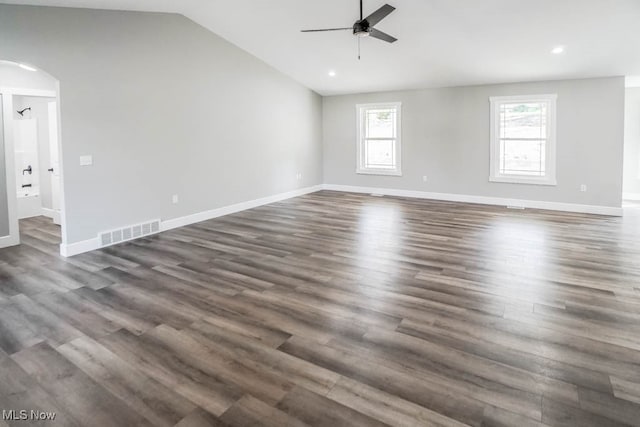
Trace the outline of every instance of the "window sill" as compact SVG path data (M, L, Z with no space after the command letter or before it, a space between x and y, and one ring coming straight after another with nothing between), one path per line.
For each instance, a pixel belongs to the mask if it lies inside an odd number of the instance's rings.
M356 172L358 174L370 175L391 176L402 176L402 172L398 170L386 170L364 169L366 170L361 169L357 169Z
M498 177L492 176L488 178L490 182L516 184L533 185L554 186L558 185L556 179L542 178L518 177L510 177L500 176Z

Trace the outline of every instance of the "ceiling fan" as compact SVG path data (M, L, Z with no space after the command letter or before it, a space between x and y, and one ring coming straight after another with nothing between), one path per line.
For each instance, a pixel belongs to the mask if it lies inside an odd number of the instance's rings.
M320 32L335 31L352 30L354 35L358 37L358 42L361 37L371 37L385 41L389 43L393 43L398 40L394 37L379 30L373 27L395 10L393 6L386 4L365 18L363 15L363 0L360 0L360 19L355 22L352 27L333 28L323 29L303 30L300 32ZM358 59L360 59L360 54L358 54Z

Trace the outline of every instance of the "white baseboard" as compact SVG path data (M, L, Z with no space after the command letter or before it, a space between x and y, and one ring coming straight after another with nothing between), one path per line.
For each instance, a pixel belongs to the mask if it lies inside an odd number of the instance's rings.
M53 209L45 208L41 208L41 215L49 218L53 219L54 212Z
M42 210L41 215L50 218L55 222L53 223L59 224L60 222L60 212L61 211L43 207Z
M70 244L60 244L60 254L65 257L69 257L101 248L100 247L100 241L98 237Z
M303 195L319 191L323 189L323 185L315 185L317 186L308 187L248 201L206 211L177 218L161 221L160 226L160 232L167 231L176 228L215 218L272 203ZM69 257L101 248L100 240L97 236L94 238L69 244L60 244L60 254L65 257Z
M309 187L262 198L239 203L194 214L161 222L161 231L165 231L191 224L238 212L260 206L299 196L310 193L322 190L323 185Z
M623 193L623 200L640 201L640 193Z
M384 195L458 202L526 208L573 212L615 216L622 216L623 208L566 203L539 201L444 193L440 193L381 188L323 184L252 200L168 220L162 221L160 225L160 232L231 214L325 189L335 191ZM60 244L60 252L62 256L68 257L95 250L100 248L100 239L96 237L91 239L69 244ZM0 238L0 247L2 247L2 238Z
M613 207L554 202L503 198L446 193L425 192L421 191L381 188L324 184L323 189L336 191L373 194L378 194L401 197L429 199L447 201L458 202L526 208L583 213L616 216L623 216L623 208Z
M20 243L19 236L2 236L4 237L0 237L0 248L4 248L17 245Z

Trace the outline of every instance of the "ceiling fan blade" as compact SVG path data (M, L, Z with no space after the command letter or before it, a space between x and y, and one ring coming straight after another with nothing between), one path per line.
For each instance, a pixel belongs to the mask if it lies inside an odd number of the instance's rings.
M339 28L321 29L305 30L301 30L301 32L317 32L336 31L349 30L353 30L353 27L346 27L344 28Z
M369 33L370 37L376 38L390 43L393 43L398 40L396 38L385 33L374 28L373 28L369 30Z
M380 8L365 18L365 19L369 24L370 28L375 25L395 10L395 7L388 4L386 4Z

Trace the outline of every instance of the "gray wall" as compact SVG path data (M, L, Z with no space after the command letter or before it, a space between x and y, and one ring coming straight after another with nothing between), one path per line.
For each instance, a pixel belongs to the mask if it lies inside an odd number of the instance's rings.
M640 194L640 87L626 89L625 106L624 167L624 175L623 192L630 195L634 195L636 199Z
M325 97L323 103L324 183L496 197L621 207L622 178L624 98L624 78L609 78L450 88ZM494 96L557 93L557 186L553 187L489 182L489 97ZM402 101L402 177L356 175L356 103L393 102ZM581 183L588 186L588 192L579 192ZM424 175L428 176L428 183L421 181Z
M32 108L28 117L37 119L38 153L38 170L40 195L42 207L52 209L52 199L51 176L47 169L51 167L50 160L49 135L49 124L48 103L55 100L55 98L20 96L14 96L14 119L19 119L17 111L28 107Z
M182 16L166 14L0 5L0 59L18 60L41 67L60 81L60 91L64 185L69 244L95 237L97 232L154 218L170 219L231 204L322 183L321 97L252 56ZM79 167L79 155L93 154L94 166ZM179 194L180 204L171 204L171 194ZM303 174L303 180L296 180L297 171Z
M8 205L6 188L7 182L5 158L4 136L3 127L3 116L2 95L0 95L0 237L9 236Z

